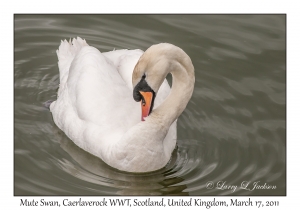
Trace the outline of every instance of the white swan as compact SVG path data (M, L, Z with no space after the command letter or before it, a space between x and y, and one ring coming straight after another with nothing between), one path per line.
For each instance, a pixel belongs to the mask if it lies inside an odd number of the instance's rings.
M92 154L99 157L109 165L122 171L135 172L146 172L158 170L167 164L175 147L176 141L176 120L185 108L192 94L194 86L194 68L190 58L183 50L173 45L165 43L154 45L144 52L140 50L118 50L105 53L101 53L95 48L90 46L79 37L71 42L62 41L57 51L60 76L60 84L57 100L51 103L50 108L55 123L78 146ZM171 91L165 77L170 72L173 77L173 83Z

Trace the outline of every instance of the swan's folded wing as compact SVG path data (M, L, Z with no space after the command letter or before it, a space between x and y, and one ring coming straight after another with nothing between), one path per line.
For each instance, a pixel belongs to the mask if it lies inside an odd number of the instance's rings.
M55 123L79 146L93 154L101 157L100 150L103 151L115 142L120 139L123 134L140 120L140 104L134 101L132 97L132 92L127 86L119 74L117 70L98 50L93 47L87 46L83 46L76 54L72 60L68 71L64 71L68 74L65 83L60 83L60 94L57 101L53 102L50 107Z
M131 118L134 113L138 114L137 103L132 98L132 93L123 80L114 66L107 62L106 58L95 48L86 45L76 56L71 65L67 82L68 91L71 102L80 119L97 124L97 125L102 126L107 124L112 125L117 125L127 128L128 123L131 124L127 118Z

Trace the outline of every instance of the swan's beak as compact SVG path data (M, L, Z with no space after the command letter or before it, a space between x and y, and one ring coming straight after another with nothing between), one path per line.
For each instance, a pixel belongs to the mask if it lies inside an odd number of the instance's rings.
M151 102L152 104L153 93L151 92L147 92L139 91L142 96L141 104L142 112L142 121L146 121L145 120L144 118L148 116L150 114L151 104L152 106Z

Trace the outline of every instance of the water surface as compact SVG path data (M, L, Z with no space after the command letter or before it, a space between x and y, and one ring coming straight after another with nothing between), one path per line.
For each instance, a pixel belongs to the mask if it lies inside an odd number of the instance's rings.
M286 17L282 15L15 15L14 52L14 195L21 195L286 195ZM194 93L186 109L178 120L178 133L177 148L173 153L170 163L164 168L156 172L140 175L121 172L109 167L102 161L79 148L54 125L51 113L42 104L48 100L55 100L59 81L56 51L61 40L79 36L86 39L89 45L95 46L102 52L118 49L146 49L153 44L167 41L182 48L191 58L194 64L196 77ZM248 188L252 189L255 182L259 185L268 185L274 188L248 190L239 188L242 183L249 183ZM236 190L223 189L227 186L238 186Z

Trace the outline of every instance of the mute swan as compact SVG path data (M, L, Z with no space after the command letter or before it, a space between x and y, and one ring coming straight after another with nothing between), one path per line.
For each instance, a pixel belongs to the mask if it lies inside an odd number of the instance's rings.
M185 108L192 94L194 86L194 68L190 58L183 50L173 45L165 43L153 45L143 53L141 50L118 50L105 53L101 53L95 48L88 45L85 40L78 37L71 42L62 41L57 52L60 77L60 83L57 100L51 103L50 108L55 124L77 145L88 152L100 158L109 165L121 171L134 172L148 172L160 169L167 164L176 145L176 120ZM173 77L173 83L171 91L165 78L169 72Z

